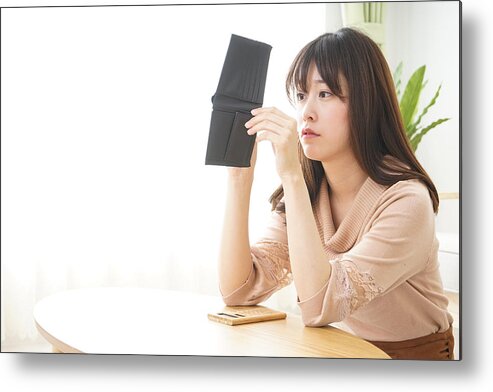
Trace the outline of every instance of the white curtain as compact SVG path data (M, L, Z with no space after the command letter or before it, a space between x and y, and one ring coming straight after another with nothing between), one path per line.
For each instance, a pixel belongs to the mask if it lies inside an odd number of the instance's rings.
M106 286L129 286L152 287L218 294L216 263L223 213L226 173L225 168L204 166L211 107L210 98L215 91L231 32L273 45L264 103L294 115L284 95L283 81L290 62L303 45L323 32L325 25L324 4L281 5L144 7L44 8L2 10L2 266L2 346L39 340L32 315L34 304L47 295L72 288ZM270 206L266 199L279 183L270 146L261 144L252 199L250 231L252 243L269 218ZM294 28L299 20L310 20L302 29Z

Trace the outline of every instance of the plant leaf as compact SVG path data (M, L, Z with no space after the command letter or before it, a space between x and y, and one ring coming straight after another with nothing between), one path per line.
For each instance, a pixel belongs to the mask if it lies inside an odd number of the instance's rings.
M434 128L440 124L450 120L450 118L443 118L438 120L437 120L432 123L426 127L424 128L410 140L411 145L414 151L416 151L417 147L424 135L426 135L430 130Z
M413 73L406 86L400 102L400 108L405 128L409 130L410 125L413 121L413 117L415 114L420 95L422 90L424 74L426 70L426 66L424 65L420 67Z
M405 128L406 134L409 140L411 140L418 130L417 127L414 126L414 124L409 127L410 128Z
M416 122L411 125L411 130L412 128L414 130L413 135L421 120L423 116L427 113L429 108L433 106L435 104L440 92L441 88L441 84L440 84L433 97L429 103L423 110L417 119Z

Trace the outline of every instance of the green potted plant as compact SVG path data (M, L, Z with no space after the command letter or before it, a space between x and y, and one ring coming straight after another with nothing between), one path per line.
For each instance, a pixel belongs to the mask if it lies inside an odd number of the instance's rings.
M424 108L419 115L417 115L420 96L427 83L424 79L426 68L425 64L418 68L412 75L408 81L402 94L401 93L401 77L403 65L401 61L395 70L393 77L400 108L407 136L414 151L416 150L423 137L432 129L441 124L449 120L451 118L442 118L437 120L426 126L421 125L421 121L423 117L436 102L440 92L441 83L430 102Z

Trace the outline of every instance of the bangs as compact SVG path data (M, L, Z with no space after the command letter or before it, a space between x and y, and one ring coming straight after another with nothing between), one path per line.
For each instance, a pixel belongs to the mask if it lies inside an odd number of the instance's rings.
M286 92L289 99L292 103L296 102L296 91L307 92L310 67L314 64L323 80L327 85L333 94L343 99L343 95L339 78L344 75L343 68L342 55L336 35L331 33L327 33L319 37L308 44L298 53L289 70L286 80Z

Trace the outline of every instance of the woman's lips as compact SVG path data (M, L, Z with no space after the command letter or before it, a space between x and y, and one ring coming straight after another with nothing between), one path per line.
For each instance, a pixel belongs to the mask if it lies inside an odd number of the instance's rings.
M302 131L302 137L303 139L319 137L320 135L313 131L312 129L308 128L303 128Z

